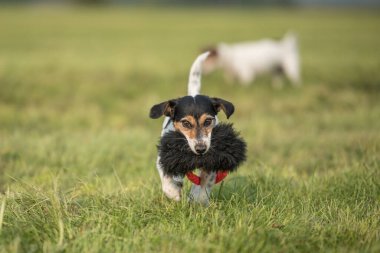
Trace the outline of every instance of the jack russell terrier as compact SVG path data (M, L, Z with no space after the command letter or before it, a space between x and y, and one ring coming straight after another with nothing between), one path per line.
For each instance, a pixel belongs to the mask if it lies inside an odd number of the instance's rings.
M300 68L298 48L297 38L293 33L288 33L279 41L267 39L258 41L233 44L220 43L216 47L207 49L210 53L203 65L203 72L206 74L218 69L222 69L226 80L231 81L237 79L241 84L248 85L259 75L270 73L274 77L273 81L276 86L282 86L281 80L278 79L279 75L284 75L290 80L293 85L301 85L300 72Z
M170 131L178 131L184 135L188 145L193 153L200 156L208 152L211 145L211 136L213 129L218 123L217 113L222 110L228 118L234 113L234 105L226 100L219 98L212 98L204 95L200 95L201 81L202 64L209 55L209 51L197 57L192 66L190 71L188 87L188 95L180 98L173 99L154 105L150 111L150 118L156 119L165 115L161 136ZM178 201L181 199L181 192L183 185L183 179L185 175L179 175L173 176L165 173L160 162L160 157L158 155L156 165L160 177L163 191L168 198ZM208 205L210 191L215 181L216 173L201 170L200 179L201 177L201 185L193 185L190 194L190 198L196 202Z

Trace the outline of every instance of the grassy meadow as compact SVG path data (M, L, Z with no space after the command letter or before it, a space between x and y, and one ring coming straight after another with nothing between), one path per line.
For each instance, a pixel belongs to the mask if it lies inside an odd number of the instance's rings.
M36 6L32 7L0 7L0 252L380 252L380 14L378 10L278 9L204 9L50 8ZM219 71L203 78L203 93L229 100L235 104L236 112L230 119L248 143L248 161L214 190L210 207L206 208L190 204L185 200L191 184L186 180L183 200L178 203L167 200L161 192L159 178L155 168L156 146L163 121L148 119L149 108L155 103L185 95L189 68L201 47L220 41L235 42L271 37L280 38L288 29L298 33L301 48L303 87L295 88L287 84L281 89L274 88L269 77L262 77L248 87L226 83Z

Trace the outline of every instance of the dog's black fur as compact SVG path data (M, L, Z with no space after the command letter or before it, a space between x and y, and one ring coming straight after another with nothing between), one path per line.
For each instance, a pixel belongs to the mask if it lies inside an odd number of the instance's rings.
M160 158L160 163L165 174L170 175L183 175L198 168L209 172L214 171L235 171L241 163L246 160L246 143L233 128L231 124L220 123L212 130L211 144L210 149L203 155L197 155L192 152L184 135L177 131L171 131L163 135L158 146L158 150Z

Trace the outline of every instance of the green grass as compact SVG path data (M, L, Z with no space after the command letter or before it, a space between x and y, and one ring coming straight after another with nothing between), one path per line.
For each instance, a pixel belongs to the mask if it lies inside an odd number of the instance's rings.
M378 11L278 9L93 9L6 8L0 9L0 190L0 252L256 252L380 252L380 243L380 16ZM203 93L233 101L237 110L231 119L248 143L248 161L214 190L210 208L204 208L187 203L186 199L179 203L170 202L162 195L155 167L156 148L162 121L147 118L150 105L185 94L189 68L200 47L218 41L230 42L280 36L291 29L298 33L301 46L303 74L303 86L297 89L288 85L281 89L274 89L266 76L248 87L226 84L220 72L203 78ZM188 193L190 184L186 182L184 196Z

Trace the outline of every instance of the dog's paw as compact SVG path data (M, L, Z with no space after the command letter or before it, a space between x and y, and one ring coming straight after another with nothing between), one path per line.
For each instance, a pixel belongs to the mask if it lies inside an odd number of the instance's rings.
M201 186L197 185L192 185L188 200L191 202L197 203L207 207L210 205L209 198L210 200L210 190L208 187L202 188Z
M180 201L181 199L181 193L183 182L182 180L182 182L178 180L173 180L173 178L166 176L164 176L162 183L162 189L164 193L168 198L173 200L176 201Z
M177 201L180 201L181 199L181 191L173 187L167 186L163 186L163 191L166 196L170 199Z

